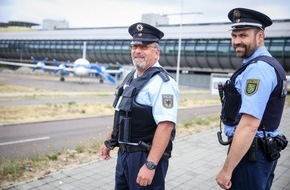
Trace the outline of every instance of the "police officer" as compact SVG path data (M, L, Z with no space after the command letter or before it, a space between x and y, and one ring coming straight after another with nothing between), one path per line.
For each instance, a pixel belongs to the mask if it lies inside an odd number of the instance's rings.
M165 178L168 167L168 160L171 156L172 144L175 134L175 126L177 115L178 85L175 81L158 62L160 53L159 45L159 41L164 35L162 31L148 24L139 22L130 26L128 31L133 38L131 42L131 58L136 69L128 74L121 85L117 89L115 93L116 97L114 102L115 114L113 129L100 151L100 157L106 159L110 159L110 150L117 146L119 147L118 154L115 177L115 190L134 190L141 189L160 190L165 189Z
M274 176L274 172L281 150L287 146L287 139L279 133L278 129L282 114L285 101L286 91L286 78L285 73L281 65L270 54L264 45L265 28L272 24L271 19L264 14L256 11L244 8L235 8L228 13L228 17L232 23L231 30L232 46L238 58L243 58L242 65L223 86L222 101L222 113L221 117L224 125L225 134L232 140L229 149L225 162L221 170L215 178L220 187L224 189L245 190L270 190Z

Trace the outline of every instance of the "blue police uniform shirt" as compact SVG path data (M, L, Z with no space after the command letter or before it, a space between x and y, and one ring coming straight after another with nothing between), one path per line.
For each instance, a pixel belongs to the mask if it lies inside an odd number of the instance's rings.
M235 86L241 95L242 100L242 104L239 113L245 113L251 115L257 119L262 120L263 115L268 101L271 94L277 84L277 78L275 70L272 66L267 63L263 61L258 61L257 63L251 64L237 77L235 82ZM248 58L244 59L243 64L247 62L252 59L262 55L271 56L271 55L264 46L259 48ZM248 80L253 80L258 84L257 88L255 93L249 94L246 93L247 83ZM236 127L224 125L225 134L229 137L234 135L235 129ZM266 132L266 134L273 137L279 134L278 130L271 132ZM258 131L256 136L263 138L263 131Z
M179 89L178 91L178 86L175 80L170 77L170 81L166 82L164 82L162 78L160 76L156 75L155 74L145 86L141 89L136 98L136 101L141 104L151 106L152 108L152 113L156 124L163 121L170 121L174 123L176 123L177 117L178 97ZM172 106L166 106L164 100L165 102L164 98L172 98ZM153 65L153 67L161 67L161 66L158 62ZM134 77L135 79L137 76L137 72L135 72Z

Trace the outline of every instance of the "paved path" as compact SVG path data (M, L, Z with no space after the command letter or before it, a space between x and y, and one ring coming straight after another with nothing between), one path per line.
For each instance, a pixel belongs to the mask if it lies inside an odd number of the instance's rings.
M210 129L185 137L177 138L174 144L173 156L170 160L170 165L166 181L166 190L203 190L220 189L215 181L215 177L222 165L226 155L227 148L218 143L216 135L217 129ZM114 173L116 161L116 155L109 161L97 161L83 165L60 172L54 173L42 179L24 183L11 188L11 190L25 190L29 189L38 190L47 190L51 189L56 190L97 190L110 190L114 189ZM271 190L290 190L290 145L282 152L282 155L279 160L273 185ZM285 109L280 129L280 132L290 138L290 116L290 107Z

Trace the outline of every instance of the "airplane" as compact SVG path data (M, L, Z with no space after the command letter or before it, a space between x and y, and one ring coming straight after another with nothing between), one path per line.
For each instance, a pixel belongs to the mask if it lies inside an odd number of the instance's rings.
M33 68L33 74L37 69L41 69L45 72L47 70L54 70L54 74L60 73L60 81L64 81L64 75L66 75L70 72L72 72L75 76L79 76L82 81L82 77L87 76L91 74L98 74L100 77L100 83L103 83L103 79L107 79L110 83L114 84L116 83L115 78L110 74L121 75L123 71L123 67L119 67L118 70L112 70L104 68L100 66L97 64L91 64L86 58L86 42L84 42L83 50L83 54L82 58L77 59L73 64L72 67L68 67L68 60L67 62L59 63L55 60L53 61L56 66L52 66L44 65L48 58L44 58L42 61L38 61L36 58L32 57L32 58L35 63L36 64L30 64L11 62L4 61L0 61L0 64L5 65L20 66L29 67Z

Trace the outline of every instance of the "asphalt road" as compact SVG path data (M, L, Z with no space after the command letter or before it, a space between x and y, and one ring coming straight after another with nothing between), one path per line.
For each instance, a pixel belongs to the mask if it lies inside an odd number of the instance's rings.
M98 140L106 136L111 128L113 123L113 116L103 116L101 117L97 117L55 121L5 125L0 126L0 161L7 159L13 159L41 155L73 148L75 148L77 144L88 142L91 140ZM6 84L12 84L37 88L45 88L65 91L84 91L95 90L98 88L102 88L102 90L110 90L114 91L115 87L109 84L97 84L93 81L88 81L83 84L79 84L74 78L72 82L60 82L54 77L33 76L21 74L1 73L0 78L0 82ZM212 106L208 107L201 107L186 109L180 109L178 113L178 122L182 122L193 118L197 116L215 114L219 112L221 106ZM5 101L3 100L0 105L27 104L34 104L35 102L30 100L22 101ZM81 98L73 100L78 102L83 101L92 101L90 102L102 101L102 99L84 99Z
M101 137L108 132L108 128L112 125L112 116L108 117L99 117L82 119L64 120L59 121L43 122L22 124L1 126L0 129L0 150L2 159L5 158L17 158L25 156L33 156L45 154L56 151L60 151L64 149L70 149L81 143L84 143L91 139L97 139Z
M0 126L0 161L6 159L13 159L29 157L46 154L73 148L81 143L85 143L95 139L97 141L107 136L108 132L111 128L113 123L113 116L100 116L102 117L97 117L78 119L43 122L20 124ZM190 119L194 119L196 116L216 114L220 108L219 106L211 106L209 107L199 107L187 109L180 109L178 113L178 122L182 122Z

